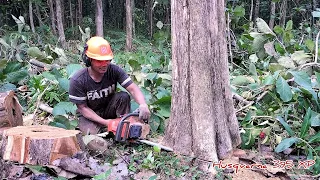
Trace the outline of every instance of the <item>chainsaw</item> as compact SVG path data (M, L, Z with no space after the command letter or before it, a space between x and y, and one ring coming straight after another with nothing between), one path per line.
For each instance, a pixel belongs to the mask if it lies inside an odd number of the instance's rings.
M146 140L145 141L146 137L150 132L150 126L147 121L145 121L139 120L139 113L135 112L124 115L123 117L109 120L107 129L108 133L113 133L115 137L115 141L117 142L129 144L130 143L134 143L138 142L147 144L153 146L157 146L164 150L169 151L173 151L172 148L168 147Z

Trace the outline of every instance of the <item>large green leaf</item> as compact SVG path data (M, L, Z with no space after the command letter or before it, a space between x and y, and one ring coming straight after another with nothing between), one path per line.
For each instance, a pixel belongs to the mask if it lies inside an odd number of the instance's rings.
M68 77L69 78L73 76L77 71L83 68L80 64L69 64L66 68L67 73Z
M315 42L313 40L309 39L308 38L305 42L305 44L307 47L311 52L314 51L315 46Z
M253 41L252 46L253 51L255 52L259 52L260 49L264 49L264 45L267 39L267 37L266 37L261 34L261 35L256 36Z
M293 95L291 91L291 89L287 82L280 76L279 77L276 83L276 89L278 94L279 94L281 99L285 102L287 102L291 100Z
M294 68L296 67L293 61L290 57L284 56L285 57L281 57L278 59L278 63L284 67L287 68Z
M54 75L48 72L44 72L43 71L42 76L47 79L52 81L56 81L57 80Z
M233 9L235 10L233 11L235 16L242 17L245 15L245 9L241 6L237 6Z
M65 78L59 78L58 80L60 87L61 87L66 91L68 92L69 90L69 80Z
M299 85L305 88L306 89L312 89L311 81L309 76L306 72L302 71L289 71L294 77L294 81Z
M4 74L7 74L18 71L20 69L21 69L22 66L21 63L16 63L18 62L10 61L12 62L8 62L4 70L3 71Z
M278 153L283 151L290 147L291 145L299 141L299 139L297 138L285 138L287 139L283 139L280 144L276 147L275 152L276 152Z
M288 133L290 136L294 136L294 132L291 128L287 122L285 122L283 118L279 116L277 118L282 125L283 125L285 129Z
M150 118L150 122L149 123L152 131L155 132L157 131L160 124L161 118L154 114L152 114Z
M16 88L17 87L13 84L9 83L4 83L6 84L0 84L0 92L4 92L12 90L15 90Z
M320 142L320 132L317 133L317 134L311 137L310 138L308 142L308 143L319 142Z
M310 127L311 123L311 111L310 107L309 107L304 117L304 122L303 120L302 126L300 132L300 138L304 138L308 131Z
M53 126L62 128L66 129L70 129L74 128L70 125L70 123L69 119L68 119L65 117L61 115L56 115L58 116L55 116L53 121L48 124L51 126Z
M240 86L244 86L255 82L254 79L248 76L236 76L231 82L231 84Z
M19 71L12 72L8 74L7 73L7 77L6 80L11 83L15 83L19 82L19 81L24 79L28 77L29 75L29 74L26 68L22 68L24 69L20 69Z
M312 127L316 126L320 126L320 114L316 112L312 111L311 112L311 120L310 120L311 122L311 126L314 126Z
M291 57L293 60L294 61L299 65L305 64L307 62L311 60L311 56L307 54L303 51L295 51L291 56Z
M263 19L259 18L257 18L256 21L257 27L259 31L267 34L271 34L275 36L274 32L272 31L268 25Z
M54 116L61 115L67 115L65 114L70 113L75 114L77 109L76 105L72 104L74 103L68 102L60 102L55 106L54 106L53 110L53 114Z
M29 49L28 47L27 53L30 57L35 58L39 60L41 60L45 58L46 57L44 53L41 51L40 50L38 47L30 47Z
M292 30L293 22L292 20L289 20L286 25L285 31L289 31Z

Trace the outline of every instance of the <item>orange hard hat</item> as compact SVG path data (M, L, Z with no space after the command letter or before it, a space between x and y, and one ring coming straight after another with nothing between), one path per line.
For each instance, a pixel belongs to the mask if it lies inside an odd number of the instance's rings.
M111 60L113 59L113 55L109 42L103 38L102 37L94 36L87 41L87 49L85 53L88 57L93 59L100 60Z

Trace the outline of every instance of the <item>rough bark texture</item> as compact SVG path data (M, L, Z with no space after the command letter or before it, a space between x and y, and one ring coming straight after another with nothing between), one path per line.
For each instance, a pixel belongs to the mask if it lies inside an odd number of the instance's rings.
M132 42L133 32L132 29L133 31L132 15L133 17L132 5L131 0L126 0L126 51L131 51L132 49Z
M43 26L44 24L42 21L41 12L38 4L35 4L36 10L36 12L37 18L39 22L39 26Z
M44 165L51 164L54 160L59 159L65 157L70 157L81 150L84 146L82 140L83 139L79 139L80 131L72 130L67 130L50 126L19 126L5 130L4 130L1 143L0 144L0 157L5 160L16 161L20 163L25 163L35 165Z
M56 4L55 2L56 8L56 14L57 24L59 35L59 39L61 43L61 46L64 48L66 48L66 41L65 37L63 24L62 19L61 4L60 0L55 0Z
M74 29L74 25L73 12L74 14L72 6L72 1L70 0L68 1L69 5L69 10L70 18L69 16L71 24L71 28ZM72 30L72 34L74 34L74 30Z
M99 36L103 37L103 11L102 0L96 0L96 13L95 17L96 29L96 35Z
M57 35L56 27L55 23L56 23L54 11L53 5L53 1L52 0L48 0L49 7L50 11L51 27L52 31L54 35Z
M82 12L82 0L78 0L78 24L81 25L82 21L82 15L83 17Z
M260 0L256 0L255 3L255 11L254 15L255 19L259 17L260 5Z
M172 102L171 117L166 130L166 144L170 146L177 152L198 157L199 159L203 159L211 161L217 161L226 157L232 152L233 147L239 145L241 141L238 126L238 122L235 115L229 83L229 75L227 63L227 47L225 39L225 31L226 29L224 0L211 0L204 2L185 0L171 0L172 34L172 51L173 73Z
M276 6L275 2L271 2L270 12L270 16L269 25L270 29L273 29L274 25L275 17L275 12Z
M0 93L0 128L5 127L12 127L16 126L23 125L22 108L16 96L15 96L13 91L7 91L9 92Z
M29 16L31 29L34 34L35 32L35 28L33 18L33 13L32 2L33 1L29 0Z
M280 25L283 27L285 27L287 10L287 0L283 0L281 4L280 11Z

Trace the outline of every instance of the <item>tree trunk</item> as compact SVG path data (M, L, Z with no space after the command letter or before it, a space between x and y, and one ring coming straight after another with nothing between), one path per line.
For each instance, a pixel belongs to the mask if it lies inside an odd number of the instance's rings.
M147 9L148 17L149 27L149 31L150 39L152 38L153 34L153 7L152 9L153 5L153 0L147 0Z
M132 36L133 38L132 29L132 18L133 14L132 11L132 5L131 0L126 0L126 51L131 51L132 49Z
M255 10L254 15L255 19L259 17L260 5L260 0L256 0L255 6Z
M22 108L16 96L15 97L14 91L8 91L6 92L0 93L0 128L5 127L23 126Z
M95 15L96 31L96 35L99 36L103 37L103 11L102 0L96 0L96 11Z
M35 28L33 18L33 11L32 4L32 0L29 0L29 12L30 24L32 32L35 33Z
M270 29L272 30L274 26L275 14L276 5L275 2L271 2L270 16L269 25Z
M73 36L74 34L74 29L73 31L74 27L73 14L72 2L73 1L69 0L69 9L70 13L69 11L70 15L70 19L72 31Z
M39 126L20 126L4 130L2 140L0 146L0 156L5 160L16 161L20 163L25 163L35 165L45 165L52 164L53 161L64 157L70 157L84 149L81 132L76 130L67 130L60 128L49 126L45 126L41 125Z
M280 24L283 28L285 26L286 20L287 5L287 0L283 0L281 4L280 11Z
M172 60L173 64L172 99L172 104L170 120L166 129L165 142L177 152L185 155L194 156L198 158L216 162L220 159L228 157L231 153L233 148L241 143L238 122L235 115L229 81L229 73L228 69L226 37L225 4L224 0L211 0L200 3L196 1L187 0L182 2L171 1L172 22Z
M49 7L50 11L51 27L52 31L54 35L57 35L56 27L55 22L56 22L55 17L53 5L54 2L52 0L48 0Z
M78 24L81 25L82 21L82 16L83 18L82 11L82 0L78 0Z
M39 8L39 6L40 5L36 4L35 3L36 9L37 18L39 22L39 26L43 26L44 24L42 21L41 12Z
M62 48L66 49L66 41L65 37L63 24L62 19L61 4L60 0L55 0L56 2L56 11L57 23L59 35L59 39L61 43Z
M135 0L131 0L132 4L132 15L133 13L132 18L133 18L132 21L132 26L133 38L137 37L136 36L135 25L134 17L135 9Z

